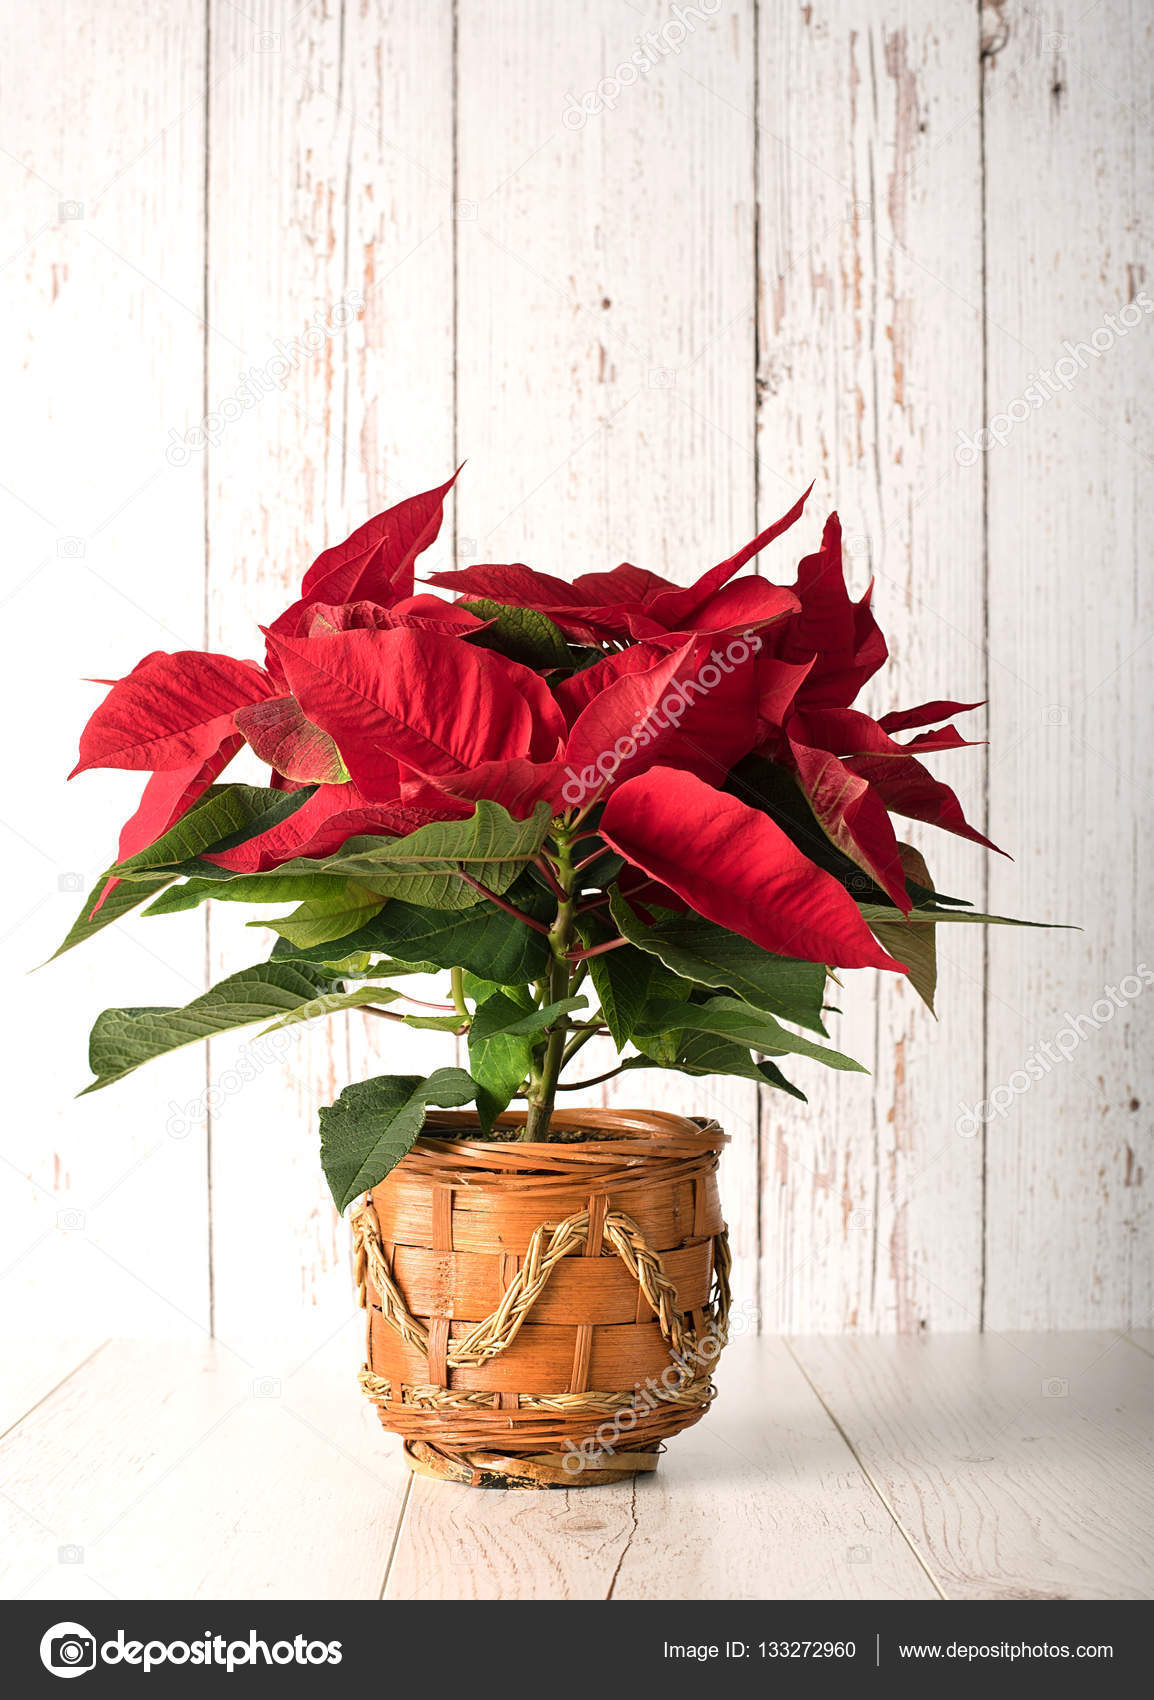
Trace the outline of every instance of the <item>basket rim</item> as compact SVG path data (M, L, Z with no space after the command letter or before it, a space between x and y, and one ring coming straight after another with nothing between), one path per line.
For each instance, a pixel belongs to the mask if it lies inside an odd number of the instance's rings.
M392 1176L412 1180L423 1179L470 1186L516 1183L533 1191L591 1183L600 1191L610 1183L638 1183L653 1178L673 1179L716 1164L729 1137L712 1118L695 1119L658 1110L585 1108L555 1112L556 1126L595 1131L599 1137L560 1142L438 1136L439 1129L450 1134L477 1128L479 1120L476 1110L433 1111L421 1135L382 1185L387 1187ZM523 1125L523 1113L506 1112L495 1121L498 1129Z

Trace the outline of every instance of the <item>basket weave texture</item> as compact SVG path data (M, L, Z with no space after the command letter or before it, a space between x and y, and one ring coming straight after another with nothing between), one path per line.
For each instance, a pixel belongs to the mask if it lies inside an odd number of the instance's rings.
M402 1436L412 1468L476 1485L594 1485L655 1468L662 1441L702 1418L714 1394L710 1370L724 1343L729 1301L727 1243L717 1187L718 1158L726 1137L717 1125L660 1112L583 1110L554 1113L553 1129L563 1140L547 1143L469 1139L478 1122L471 1112L439 1112L411 1152L365 1200L353 1218L357 1282L367 1317L366 1362L360 1381L386 1429ZM497 1131L517 1128L518 1117L504 1116Z

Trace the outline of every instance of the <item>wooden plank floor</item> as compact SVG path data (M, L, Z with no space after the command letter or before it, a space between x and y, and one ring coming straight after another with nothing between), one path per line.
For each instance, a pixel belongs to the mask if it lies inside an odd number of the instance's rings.
M0 1405L9 1425L0 1440L0 1594L19 1599L441 1598L822 1598L1146 1598L1154 1594L1154 1357L1142 1340L1109 1333L735 1340L719 1372L722 1394L709 1420L674 1442L655 1477L606 1489L539 1493L482 1492L413 1478L356 1390L357 1321L303 1361L266 1343L251 1354L213 1342L124 1342L56 1344L38 1354L29 1340L8 1342Z

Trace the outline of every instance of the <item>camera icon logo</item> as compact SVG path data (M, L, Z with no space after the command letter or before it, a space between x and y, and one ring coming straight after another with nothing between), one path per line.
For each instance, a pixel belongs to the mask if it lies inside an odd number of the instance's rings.
M54 1624L44 1635L40 1644L41 1661L50 1672L64 1678L72 1678L94 1668L96 1661L96 1638L82 1625L70 1622Z
M665 368L655 368L648 371L648 388L653 389L671 389L676 386L677 374L675 369Z
M86 552L85 540L80 537L68 536L57 539L57 554L60 559L76 559L83 558Z

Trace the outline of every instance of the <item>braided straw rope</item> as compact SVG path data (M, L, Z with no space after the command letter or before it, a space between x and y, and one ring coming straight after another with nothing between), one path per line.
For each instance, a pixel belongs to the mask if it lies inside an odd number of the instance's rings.
M589 1213L586 1209L555 1225L543 1223L533 1232L524 1262L495 1310L449 1347L445 1364L450 1369L479 1364L497 1356L510 1346L558 1263L575 1250L584 1248L589 1228ZM636 1223L622 1212L612 1212L604 1219L603 1238L639 1283L673 1352L680 1357L685 1352L686 1330L677 1306L677 1289L665 1272L661 1257L649 1245ZM356 1255L356 1275L362 1308L367 1308L366 1271L380 1297L384 1317L403 1339L422 1353L428 1352L429 1333L409 1310L384 1257L375 1212L366 1201L351 1219ZM719 1300L723 1295L725 1315L717 1327L723 1343L728 1314L728 1269L719 1278Z

